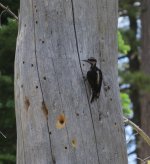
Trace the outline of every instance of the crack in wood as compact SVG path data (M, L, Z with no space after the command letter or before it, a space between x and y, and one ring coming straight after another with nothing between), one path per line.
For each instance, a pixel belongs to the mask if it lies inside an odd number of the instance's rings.
M76 45L77 51L79 62L80 67L82 75L83 76L84 76L81 63L79 50L78 43L77 34L75 20L74 5L73 0L71 0L72 10L73 24L75 36ZM88 94L86 86L85 81L84 82L85 87L88 103L88 107L89 105L90 112L92 123L94 134L95 139L96 149L98 159L98 163L100 164L100 161L98 153L98 147L97 142L95 129L94 124L93 116L92 115L92 111L90 103L88 96Z
M48 119L48 109L44 101L42 103L42 110L44 114L44 115L46 118L47 121Z
M38 66L37 56L36 52L37 54L36 47L36 39L35 28L36 28L35 25L36 22L37 25L38 21L37 21L35 22L35 17L34 11L36 7L35 8L36 4L34 7L33 2L33 0L32 0L32 4L33 16L33 21L34 22L33 24L34 38L35 48L34 46L35 50L35 57L36 63L37 73L39 81L41 93L42 95L43 102L46 102L44 100L44 96L42 88L42 84L41 83L39 71ZM50 134L48 135L49 137L50 147L52 162L53 160L53 164L56 164L55 158L53 152L52 147ZM48 122L47 120L47 124L48 134L50 132Z

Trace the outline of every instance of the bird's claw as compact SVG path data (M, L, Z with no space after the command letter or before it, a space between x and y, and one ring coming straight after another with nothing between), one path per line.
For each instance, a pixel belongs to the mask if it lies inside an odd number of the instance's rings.
M85 82L87 79L84 75L83 78Z

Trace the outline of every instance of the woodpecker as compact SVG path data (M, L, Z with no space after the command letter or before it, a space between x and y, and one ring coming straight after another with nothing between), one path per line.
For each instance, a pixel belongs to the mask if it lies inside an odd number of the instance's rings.
M91 98L90 102L92 103L95 99L99 98L101 88L102 82L102 71L96 66L97 60L95 58L91 57L90 58L86 60L81 60L88 63L91 65L90 69L87 73L85 80L87 79L90 85L91 89Z

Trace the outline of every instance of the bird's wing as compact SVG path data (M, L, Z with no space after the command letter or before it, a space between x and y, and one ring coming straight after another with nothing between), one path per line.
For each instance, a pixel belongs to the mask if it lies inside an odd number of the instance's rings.
M102 72L98 67L97 70L97 84L99 89L99 93L100 92L102 84L102 78L103 80L102 76Z

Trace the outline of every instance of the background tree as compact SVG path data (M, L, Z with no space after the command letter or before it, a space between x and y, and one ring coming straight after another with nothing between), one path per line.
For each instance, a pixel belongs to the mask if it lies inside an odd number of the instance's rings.
M131 49L128 56L124 56L129 58L129 67L121 74L124 80L122 83L124 85L125 81L129 86L128 90L124 90L125 92L129 92L132 101L134 113L133 121L141 127L144 127L145 133L146 131L148 135L149 134L148 129L148 122L146 120L145 115L148 116L148 109L146 113L144 109L143 111L143 107L146 103L146 99L141 98L145 101L142 104L142 109L140 106L140 91L142 92L142 96L144 92L148 93L150 91L149 88L149 76L147 72L143 69L141 70L144 70L145 74L144 73L140 71L140 59L141 51L139 51L141 46L139 41L142 41L142 49L146 48L142 53L142 64L144 68L148 66L148 57L146 45L148 36L148 32L147 28L148 24L146 18L148 19L148 15L147 8L147 4L141 7L141 1L139 0L131 0L127 1L120 1L120 12L121 16L128 17L129 21L129 28L126 28L122 33L130 45ZM141 156L143 159L146 155L142 156L141 155L142 151L144 153L143 154L147 151L147 157L149 153L145 148L145 150L144 151L144 147L139 141L139 137L137 136L136 140L137 144L137 148L136 151L137 157ZM143 14L142 19L145 19L143 24L142 22L142 34L145 36L141 38L140 31L140 15ZM143 141L141 142L145 145L149 150L149 146ZM142 1L143 4L148 3L147 1ZM142 117L144 119L139 119Z
M122 33L126 42L130 45L130 51L128 51L128 55L124 57L128 57L129 63L128 67L123 73L126 75L124 76L129 75L125 73L127 72L131 72L132 73L132 77L126 77L124 82L125 84L125 82L130 84L130 96L133 106L134 116L133 121L138 125L140 125L139 119L140 115L140 110L139 93L139 89L135 83L132 84L130 80L136 74L133 74L140 70L139 55L138 49L140 44L139 43L139 39L137 36L138 28L138 20L140 15L139 12L139 7L138 7L134 4L139 1L135 0L126 0L128 1L122 0L124 1L120 1L120 15L123 16L128 17L129 23L129 28L127 29L121 30ZM123 13L125 12L126 14Z
M126 65L125 69L122 70L120 74L123 80L121 83L121 84L123 87L126 83L127 88L126 88L121 91L127 93L131 96L130 97L132 104L130 107L130 109L132 105L133 114L132 121L136 123L139 127L140 125L140 101L139 88L142 86L137 85L142 77L143 76L139 73L140 69L139 47L140 46L139 31L139 24L138 22L140 14L140 4L139 6L140 1L138 0L120 0L120 16L128 18L129 27L127 28L121 29L121 32L125 40L130 46L130 51L128 51L128 55L127 55L123 57L127 58L128 62ZM136 145L138 145L139 138L139 136L137 135L135 136L136 140L132 140L132 142L130 142L130 148L136 141ZM130 155L131 154L135 153L138 154L138 146L137 147L137 148L130 151Z
M126 164L126 149L124 143L124 134L120 108L120 104L118 94L116 61L117 53L116 39L117 5L116 0L108 1L89 1L85 0L73 1L57 1L52 0L48 2L43 2L40 0L33 1L30 4L28 0L22 0L20 7L20 24L17 45L15 65L15 97L17 125L17 163L60 163L64 164L71 163L96 163ZM95 57L98 61L98 66L101 66L103 73L103 85L100 100L91 104L89 103L88 88L83 79L83 74L89 67L81 64L81 60L91 56Z
M150 14L150 1L146 0L143 0L142 3L141 17L142 25L142 47L141 64L142 70L148 77L150 74L150 67L149 69L150 61L150 50L149 46L150 38L150 24L149 20ZM149 105L150 99L150 94L149 92L150 90L143 90L145 91L141 91L141 97L142 95L141 102L141 126L144 131L150 136L150 127L149 129L150 121L150 109ZM139 152L140 158L144 159L150 156L150 147L146 144L144 143L142 139L141 138L140 147L140 154ZM149 83L148 84L149 86Z

